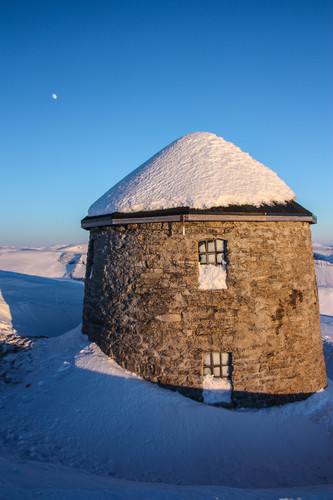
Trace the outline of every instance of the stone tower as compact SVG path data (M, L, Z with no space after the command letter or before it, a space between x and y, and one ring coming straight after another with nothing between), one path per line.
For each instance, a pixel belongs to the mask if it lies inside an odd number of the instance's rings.
M148 380L178 391L200 401L228 406L264 406L303 399L327 385L320 330L318 300L311 243L310 224L317 222L314 216L294 201L295 195L276 174L227 141L208 133L194 133L177 140L130 174L93 204L81 226L90 231L83 317L83 331L122 366Z

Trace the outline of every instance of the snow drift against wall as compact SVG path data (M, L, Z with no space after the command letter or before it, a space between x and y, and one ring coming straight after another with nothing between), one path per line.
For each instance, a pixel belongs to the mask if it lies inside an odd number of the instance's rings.
M275 202L282 203L296 199L295 193L273 171L257 161L233 144L211 133L197 132L185 136L172 143L135 170L108 191L89 208L89 217L116 212L126 212L147 211L179 207L206 209L216 206L240 205L247 204L258 206Z

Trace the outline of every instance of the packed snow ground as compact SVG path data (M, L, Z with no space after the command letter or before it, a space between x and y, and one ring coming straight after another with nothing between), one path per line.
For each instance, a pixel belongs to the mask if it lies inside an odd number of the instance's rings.
M11 306L3 298L0 329L3 337L1 357L4 371L1 387L0 438L0 497L13 499L34 498L102 499L106 498L193 499L277 499L281 498L328 499L332 497L332 482L333 459L332 454L333 386L330 380L327 388L303 402L263 410L235 411L203 405L149 383L122 369L82 335L79 327L56 337L34 340L20 336L11 319ZM329 309L330 315L321 315L321 321L328 375L333 375L333 310ZM17 287L15 294L25 293L31 287L30 277L24 278L21 257L17 250L18 262L15 273L20 273L22 288ZM61 310L57 302L45 303L45 331L48 326L47 311ZM325 278L326 288L333 287L333 282ZM68 279L69 286L83 286ZM39 256L30 268L38 267ZM54 279L55 288L59 280Z
M197 132L182 137L169 145L132 172L98 199L89 209L89 216L101 215L116 212L127 212L146 211L178 207L188 207L202 209L218 206L238 205L247 204L258 206L275 202L280 203L296 199L295 194L272 170L257 161L232 143L211 133Z

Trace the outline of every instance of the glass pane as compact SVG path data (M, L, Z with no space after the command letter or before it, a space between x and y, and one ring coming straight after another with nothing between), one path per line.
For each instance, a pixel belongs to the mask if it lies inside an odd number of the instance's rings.
M207 367L204 367L203 374L206 375L212 375L212 371L211 368Z
M208 254L208 263L211 264L215 264L215 254Z
M215 242L213 241L209 241L207 242L208 252L215 252Z
M216 366L218 367L214 367L213 370L213 375L217 377L221 377L220 368L220 366Z
M229 367L230 366L223 366L222 369L222 376L226 378L228 377L230 372Z
M198 245L199 250L199 254L200 253L206 252L206 243L204 242L199 242L199 247Z
M224 248L223 247L223 240L216 240L216 248L217 252L223 252Z
M216 253L216 259L218 264L221 264L222 262L222 255L223 255L222 253L218 253L217 255Z
M206 353L208 354L204 354L203 359L204 366L205 365L211 365L211 357L210 353Z
M216 365L220 365L220 353L213 353L213 364Z
M222 353L222 364L225 365L229 365L230 363L230 354L228 353Z
M199 262L202 264L207 264L207 255L205 254L199 254Z

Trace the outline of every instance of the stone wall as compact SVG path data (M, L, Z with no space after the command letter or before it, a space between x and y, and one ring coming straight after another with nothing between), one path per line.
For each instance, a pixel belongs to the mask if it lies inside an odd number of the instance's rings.
M326 378L320 330L318 301L309 224L301 222L186 222L183 236L182 223L152 223L105 227L91 230L84 304L83 331L122 366L149 380L176 389L200 400L203 374L203 354L207 352L232 352L232 370L233 404L240 405L272 404L304 397L326 386ZM227 240L228 290L198 290L198 242L210 238Z

